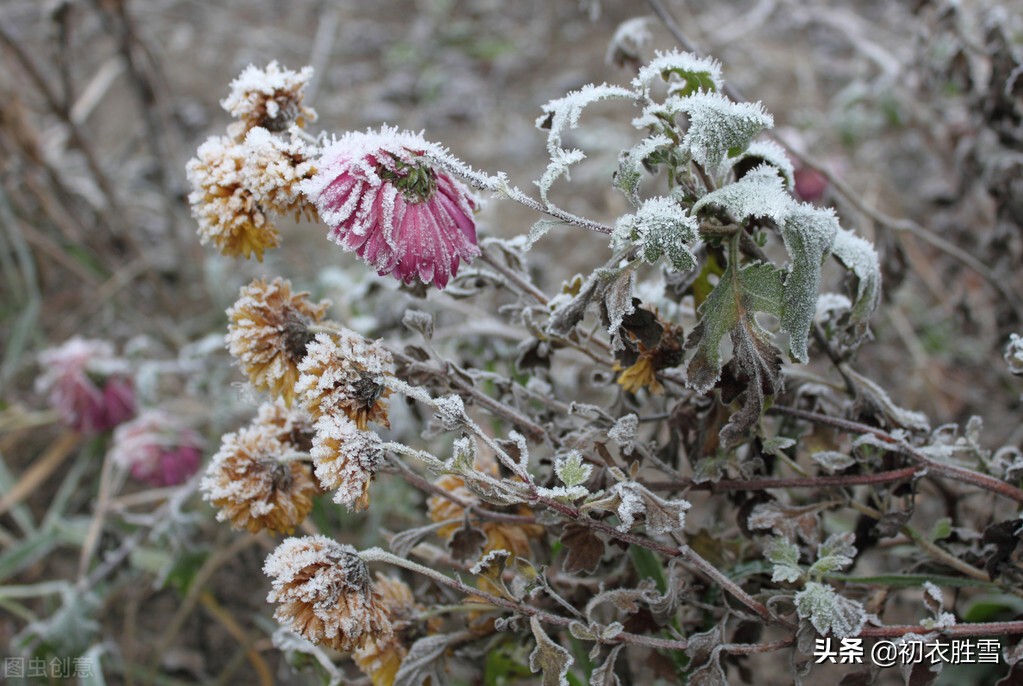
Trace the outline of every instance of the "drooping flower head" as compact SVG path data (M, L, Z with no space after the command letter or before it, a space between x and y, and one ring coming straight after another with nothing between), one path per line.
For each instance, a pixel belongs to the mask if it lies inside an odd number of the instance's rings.
M288 407L280 397L274 401L262 403L258 409L256 417L250 426L271 432L281 442L297 451L307 452L311 449L314 432L312 422L306 413L297 406Z
M405 637L401 635L411 624L411 619L414 613L419 607L415 601L411 588L401 580L395 577L390 577L377 573L375 586L392 626L393 634L369 638L353 654L353 659L358 668L371 679L373 686L393 686L397 672L408 652Z
M306 518L313 505L313 498L317 491L309 466L302 461L285 459L290 449L278 439L275 432L264 427L252 426L224 436L221 449L214 456L200 485L204 498L219 510L217 517L219 521L229 520L235 529L243 528L255 533L265 529L271 532L290 532Z
M200 465L202 440L196 432L184 426L172 416L157 410L151 410L143 413L135 419L117 427L114 433L110 458L117 464L129 470L133 478L157 487L172 486L183 483L197 471Z
M58 413L62 421L72 429L88 434L94 434L109 430L135 416L136 406L134 388L126 362L116 356L112 345L107 341L84 339L75 336L62 345L42 351L39 362L44 371L37 381L38 392L48 392L51 405Z
M384 386L384 375L392 372L392 359L387 351L367 341L355 332L342 330L334 334L319 333L307 348L307 355L299 365L300 377L294 389L314 421L325 415L347 416L360 429L366 429L370 421L390 427L385 399L391 391Z
M336 490L334 501L356 511L365 510L369 503L369 485L383 458L381 439L375 432L360 430L354 422L342 415L323 415L317 423L311 453L317 478L324 489Z
M394 632L386 608L369 575L369 570L352 547L320 535L285 539L266 560L263 571L273 582L267 601L279 603L273 616L283 625L314 643L322 643L341 651L349 651L362 646L370 639L389 636Z
M220 102L222 107L239 121L229 131L240 139L250 129L258 126L274 132L286 131L293 123L301 127L306 123L316 120L316 112L303 106L304 89L313 75L313 68L308 66L297 72L279 66L274 60L264 70L249 64L231 84L229 96Z
M352 132L326 146L317 162L318 172L301 187L318 208L321 219L331 227L329 236L343 247L354 252L382 275L391 273L407 284L417 278L442 289L457 271L460 259L470 261L479 254L473 212L478 204L465 186L430 161L446 154L441 147L426 141L418 134L385 127L378 131Z
M306 292L292 293L290 281L276 277L271 283L258 278L240 291L239 299L227 312L230 322L226 340L229 351L249 377L254 387L280 397L289 405L293 401L296 382L299 376L298 364L306 356L306 347L314 337L308 326L322 320L329 305L326 301L315 304L310 301Z

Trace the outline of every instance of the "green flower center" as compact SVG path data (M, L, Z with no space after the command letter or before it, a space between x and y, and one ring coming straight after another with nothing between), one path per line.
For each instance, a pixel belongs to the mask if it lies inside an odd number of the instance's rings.
M392 155L393 167L382 164L379 164L376 171L379 177L391 183L401 191L406 201L413 204L426 201L433 197L437 187L436 172L424 163L407 163Z

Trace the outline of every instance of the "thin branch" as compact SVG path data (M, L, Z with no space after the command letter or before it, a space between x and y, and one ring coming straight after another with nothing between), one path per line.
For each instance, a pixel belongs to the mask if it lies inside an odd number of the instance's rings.
M957 481L975 486L1023 504L1023 490L990 476L965 468L937 461L929 457L905 441L898 439L882 429L857 422L784 406L775 406L766 411L770 414L779 414L794 417L815 423L829 426L853 433L872 435L891 445L892 450L899 452L926 467L927 471L935 473Z
M808 488L841 488L862 485L877 485L904 481L922 473L924 469L921 465L870 474L839 475L786 478L734 479L723 479L716 482L696 483L689 479L678 481L654 482L640 482L649 489L656 491L707 490L714 492L721 491L753 491L769 489Z

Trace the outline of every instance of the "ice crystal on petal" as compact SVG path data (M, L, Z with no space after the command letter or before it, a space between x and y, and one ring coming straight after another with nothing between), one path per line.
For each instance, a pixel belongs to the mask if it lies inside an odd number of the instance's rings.
M653 60L641 68L638 74L632 81L632 85L646 97L649 97L652 84L659 78L669 83L669 93L687 95L698 90L718 90L723 87L720 63L712 59L699 57L691 53L673 50L668 52L657 52Z
M334 502L346 505L350 510L363 511L369 505L369 484L383 460L382 442L376 432L360 430L355 423L343 416L323 415L316 424L316 432L311 450L316 476L323 488L330 490L335 489Z
M634 242L641 246L643 259L651 264L664 255L677 271L686 271L696 267L696 260L689 246L697 239L698 222L686 212L674 199L667 197L656 197L645 201L634 214L626 214L617 221L612 236L612 244L615 250L624 249Z
M810 621L819 634L824 635L831 634L837 638L856 636L861 630L867 619L866 612L860 603L844 598L838 594L828 585L815 582L808 582L803 590L796 594L795 603L799 617Z
M280 603L273 615L282 625L315 643L323 643L337 650L350 651L362 646L370 639L384 637L394 632L385 606L369 575L369 571L354 549L322 535L285 539L266 560L262 571L272 580L272 587L266 601Z
M388 352L352 331L343 329L334 334L319 333L306 349L306 356L297 367L301 374L295 386L296 393L313 419L318 420L322 415L342 414L353 420L360 429L365 429L370 420L389 427L385 399L391 392L384 384L384 376L393 372L391 356Z
M442 147L425 141L420 135L384 126L380 131L352 132L326 146L317 162L317 174L302 183L301 189L315 204L322 220L332 228L328 236L343 247L354 252L381 275L391 274L408 284L417 279L442 289L457 272L460 260L470 261L479 254L474 216L478 203L466 187L437 165L435 161L449 157Z
M746 150L753 137L762 131L773 127L773 117L764 110L760 103L735 103L721 94L700 92L681 99L678 107L689 116L689 126L681 145L688 149L693 159L709 170L715 171L726 156L735 156Z
M307 66L297 72L279 66L275 60L264 69L249 64L230 85L230 94L220 103L225 110L241 122L231 130L241 138L248 129L259 126L272 131L284 131L295 122L301 127L308 121L315 121L316 113L311 109L303 106L303 91L313 75L313 67Z
M705 195L693 205L691 212L695 215L712 204L726 209L737 223L743 223L749 218L768 218L780 224L786 220L796 203L784 188L784 182L773 167L767 164L761 164L737 181Z
M298 219L304 218L313 220L317 212L301 192L299 186L316 171L312 159L317 151L297 138L288 139L273 135L264 128L259 127L249 130L242 147L245 158L245 164L242 170L242 183L253 194L262 207L281 215L291 215Z
M259 199L246 184L246 152L243 146L227 137L211 137L199 147L195 158L189 161L186 168L188 180L193 188L188 198L193 216L197 221L201 244L213 243L225 256L250 258L253 254L261 262L266 249L279 247L280 236L269 215L260 204Z
M241 289L238 300L227 312L230 321L228 334L225 340L229 351L258 390L267 390L290 405L293 399L299 373L298 364L306 354L306 347L313 338L309 326L322 320L330 303L324 301L315 304L309 300L307 291L292 293L290 281L277 278L270 282L258 279Z
M279 441L271 429L256 426L223 436L221 449L213 457L200 486L206 500L219 510L217 516L219 521L229 520L234 528L244 528L254 533L266 529L272 532L291 532L312 510L312 498L317 491L308 465L300 461L283 459L288 450L287 446Z

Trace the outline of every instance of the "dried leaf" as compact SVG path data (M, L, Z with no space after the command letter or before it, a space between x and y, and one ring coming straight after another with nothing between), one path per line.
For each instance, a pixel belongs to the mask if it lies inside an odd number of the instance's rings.
M565 525L565 530L560 539L566 551L566 556L563 566L565 572L571 574L581 573L590 574L596 571L605 551L605 545L602 539L589 528L583 524L573 522Z
M567 673L574 660L567 650L550 639L543 629L538 619L534 615L530 620L530 626L536 641L536 646L529 656L529 666L533 673L542 672L542 686L568 686Z

